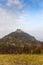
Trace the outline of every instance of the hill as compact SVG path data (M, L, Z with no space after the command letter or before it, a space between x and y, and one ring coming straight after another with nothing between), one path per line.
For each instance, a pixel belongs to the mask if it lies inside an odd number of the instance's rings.
M25 44L28 45L34 45L32 44L36 45L40 42L34 38L36 37L31 36L30 34L26 33L19 29L15 30L17 31L11 33L7 35L0 40L2 40L4 44L11 44L17 46L24 46Z
M21 52L26 53L30 53L32 49L33 51L35 48L35 51L37 47L37 49L41 48L41 42L35 39L36 38L30 35L31 34L26 33L20 29L17 29L16 31L9 34L5 36L1 39L0 40L0 53L23 53Z

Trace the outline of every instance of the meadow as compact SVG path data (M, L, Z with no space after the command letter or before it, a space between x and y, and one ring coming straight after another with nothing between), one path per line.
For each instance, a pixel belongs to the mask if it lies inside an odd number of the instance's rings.
M31 55L29 54L30 55L26 54L20 54L22 55L16 54L18 55L12 54L6 54L8 55L4 54L1 54L0 57L0 65L43 65L43 55L39 54L41 55Z

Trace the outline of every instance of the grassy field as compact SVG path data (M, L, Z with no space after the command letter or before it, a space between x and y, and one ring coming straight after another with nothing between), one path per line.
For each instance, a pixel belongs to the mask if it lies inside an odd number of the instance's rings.
M43 65L43 55L27 55L23 54L19 55L18 54L16 55L12 54L8 55L3 54L5 55L0 55L0 65Z

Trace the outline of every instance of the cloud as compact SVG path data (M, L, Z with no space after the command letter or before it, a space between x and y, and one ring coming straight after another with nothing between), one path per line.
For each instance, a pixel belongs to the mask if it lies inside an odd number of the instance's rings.
M9 32L14 31L19 23L19 16L15 14L15 15L9 13L5 10L1 8L0 9L0 37L1 37L9 33Z
M17 9L22 9L24 6L21 2L20 0L8 0L7 4L5 4L9 7L10 7L14 5L17 7L19 8Z

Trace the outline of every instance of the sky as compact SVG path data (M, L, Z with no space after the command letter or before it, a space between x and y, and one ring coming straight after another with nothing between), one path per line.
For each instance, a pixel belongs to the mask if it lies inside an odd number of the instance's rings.
M6 35L16 30L16 29L20 29L30 34L36 38L38 40L43 41L43 0L0 0L0 38L1 38Z

